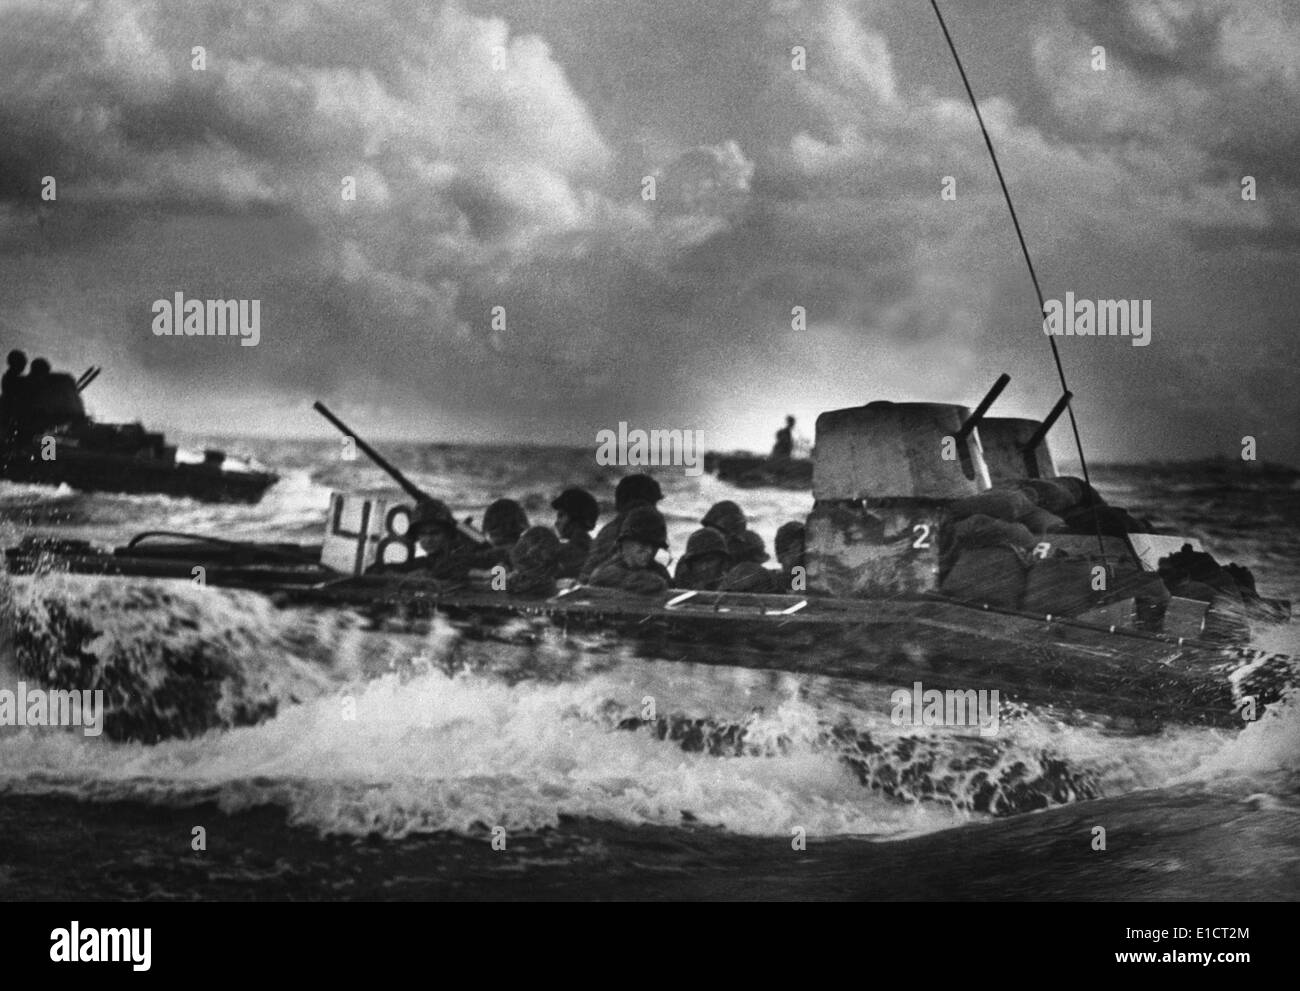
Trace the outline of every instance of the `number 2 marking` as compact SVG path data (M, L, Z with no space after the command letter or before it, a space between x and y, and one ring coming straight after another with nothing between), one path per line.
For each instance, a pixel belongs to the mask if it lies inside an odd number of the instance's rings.
M931 532L931 524L917 524L913 526L913 532L917 535L912 547L915 549L930 549L930 545L929 540Z

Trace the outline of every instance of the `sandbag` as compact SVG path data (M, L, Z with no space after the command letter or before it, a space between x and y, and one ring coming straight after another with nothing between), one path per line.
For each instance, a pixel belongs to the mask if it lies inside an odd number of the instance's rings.
M1094 488L1081 478L1073 476L1060 476L1052 480L1059 487L1070 493L1073 498L1073 505L1086 507L1091 506L1107 506L1106 502Z
M1033 534L1040 536L1050 533L1058 533L1065 532L1067 528L1065 522L1058 516L1040 507L1035 507L1030 513L1017 520Z
M1017 483L1017 487L1022 493L1034 499L1038 507L1056 515L1061 516L1075 508L1092 506L1104 506L1105 502L1096 491L1081 479L1070 476L1063 476L1053 479L1023 479Z
M952 540L958 550L1006 546L1030 550L1037 542L1034 536L1026 526L985 515L972 515L952 525Z
M1067 487L1061 485L1054 479L1024 479L1017 483L1020 492L1033 499L1039 508L1058 515L1074 507L1075 503L1074 493Z
M1017 489L997 489L953 501L948 508L949 518L955 521L978 515L986 516L1005 521L1013 522L1034 511L1038 506Z
M941 593L957 600L987 605L998 608L1018 609L1024 592L1025 576L1025 557L1012 547L1000 546L964 549L944 578L940 588Z
M1105 536L1123 537L1130 533L1140 533L1149 532L1150 527L1144 522L1130 515L1125 509L1107 506L1078 507L1065 513L1062 517L1067 532L1078 534L1094 534L1099 532Z

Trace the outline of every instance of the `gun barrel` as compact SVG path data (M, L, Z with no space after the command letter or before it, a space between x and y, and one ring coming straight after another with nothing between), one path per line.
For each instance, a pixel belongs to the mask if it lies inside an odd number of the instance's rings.
M329 410L323 403L316 401L313 408L328 420L345 435L352 438L358 447L380 468L387 474L409 495L418 501L426 500L428 496L349 427Z
M1040 426L1022 447L1022 451L1030 453L1041 444L1055 423L1065 411L1073 397L1071 392L1067 391L1063 394Z
M316 401L312 407L345 435L352 438L359 449L387 474L417 503L431 501L430 497L335 415L321 401ZM466 536L475 541L482 542L484 537L467 524L456 522L457 528Z
M1010 382L1010 376L1003 372L990 389L974 412L962 425L956 436L956 440L960 442L966 439L984 417L989 409Z
M93 366L85 371L76 382L76 388L78 392L82 391L87 387L101 374L102 368L97 366Z

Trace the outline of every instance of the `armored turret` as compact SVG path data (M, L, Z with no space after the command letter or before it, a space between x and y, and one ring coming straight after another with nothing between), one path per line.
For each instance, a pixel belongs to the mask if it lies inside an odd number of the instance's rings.
M1043 433L1043 423L1037 420L1018 418L990 418L983 419L979 426L981 445L991 481L994 486L1024 478L1056 478L1057 471L1045 438L1029 447Z
M873 402L867 405L823 413L816 422L816 460L813 483L815 503L807 525L808 588L840 596L923 593L937 589L939 522L950 501L980 493L991 485L970 409L950 404Z

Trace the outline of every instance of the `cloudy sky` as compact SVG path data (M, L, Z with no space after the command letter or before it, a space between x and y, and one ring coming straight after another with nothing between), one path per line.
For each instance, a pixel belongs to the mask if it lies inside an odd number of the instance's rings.
M20 346L72 369L106 366L87 396L100 418L143 418L154 427L226 433L325 434L308 405L322 397L376 436L593 442L596 430L618 425L704 429L708 446L766 445L787 410L809 431L817 411L882 398L974 402L1002 369L1014 376L999 411L1042 415L1058 391L1036 304L982 140L926 0L463 0L459 1L209 0L0 1L0 347ZM1238 454L1243 434L1257 437L1261 458L1300 463L1296 336L1300 299L1300 5L1287 0L950 0L946 13L997 144L1047 294L1152 300L1154 328L1149 348L1116 338L1060 340L1089 454L1112 459ZM180 291L188 297L261 299L261 343L152 335L150 304ZM41 177L56 177L57 201L41 201ZM342 199L342 176L356 177L356 202ZM945 175L956 178L956 201L939 197ZM1256 178L1258 199L1242 200L1245 175ZM807 309L807 329L791 328L794 306ZM1068 430L1052 435L1058 456L1068 453ZM792 68L793 47L806 49L806 71ZM1092 69L1095 45L1106 48L1106 70ZM192 47L204 46L207 68L194 70ZM642 198L644 176L655 176L655 200ZM495 306L506 312L505 330L490 326Z

